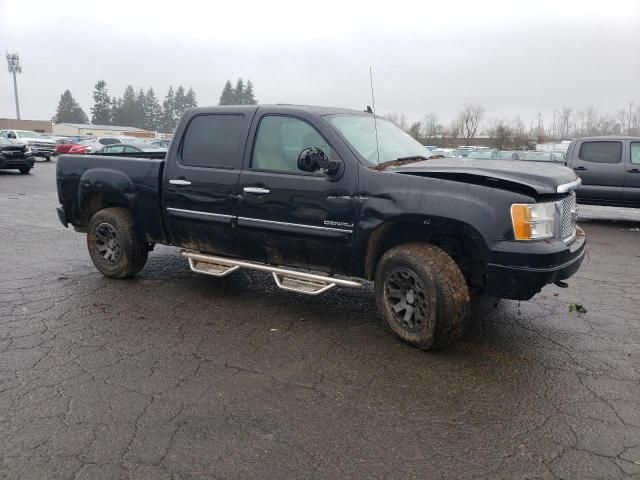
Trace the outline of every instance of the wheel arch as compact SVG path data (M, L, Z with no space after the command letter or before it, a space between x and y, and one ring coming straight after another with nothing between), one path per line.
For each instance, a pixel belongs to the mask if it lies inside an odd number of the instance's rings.
M462 270L469 286L482 287L484 282L484 269L487 247L479 232L469 225L456 220L442 217L436 218L431 217L429 223L420 223L402 219L386 222L375 227L368 238L365 261L364 274L366 279L373 280L378 262L385 252L399 245L417 242L434 244L450 255Z

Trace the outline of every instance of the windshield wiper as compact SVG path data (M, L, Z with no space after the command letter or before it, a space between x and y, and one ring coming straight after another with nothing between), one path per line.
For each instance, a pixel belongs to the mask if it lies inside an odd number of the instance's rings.
M385 161L380 163L372 168L375 170L383 170L389 167L399 166L418 161L429 160L429 158L422 155L411 155L413 156L400 157L394 160Z
M395 160L399 162L406 161L417 160L415 161L424 160L429 160L429 158L425 156L421 155L414 155L412 156L400 157Z

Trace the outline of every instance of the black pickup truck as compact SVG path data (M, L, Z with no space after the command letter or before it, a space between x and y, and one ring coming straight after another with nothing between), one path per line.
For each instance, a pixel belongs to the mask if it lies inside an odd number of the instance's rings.
M97 269L109 278L126 278L141 271L155 243L179 246L194 272L223 277L242 267L271 273L280 288L316 296L336 286L356 288L373 279L378 309L390 329L404 341L424 349L446 344L462 334L469 314L470 295L526 300L547 284L565 279L577 272L585 253L586 236L577 225L575 190L581 181L565 166L520 162L454 159L424 161L424 147L387 121L361 111L305 106L258 106L196 108L183 114L165 159L96 155L62 155L57 163L58 214L62 224L86 233L89 253Z

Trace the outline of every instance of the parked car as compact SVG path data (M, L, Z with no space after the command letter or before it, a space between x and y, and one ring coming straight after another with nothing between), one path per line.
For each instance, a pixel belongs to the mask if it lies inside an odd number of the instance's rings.
M89 253L97 269L109 278L131 277L143 268L154 243L178 245L193 271L222 278L240 268L271 272L278 288L316 296L337 286L359 288L365 280L374 280L376 303L388 327L402 340L424 349L449 343L463 333L469 313L470 295L488 295L495 298L529 299L549 283L566 279L577 271L584 257L586 237L576 225L574 190L580 182L572 170L560 165L540 166L524 162L515 169L498 160L426 160L423 146L387 121L364 112L336 108L263 105L190 109L181 117L167 159L128 158L93 155L62 155L57 163L58 217L64 225L86 233Z
M495 150L487 149L481 150L476 150L469 152L466 158L473 159L485 159L496 160L503 159L499 151Z
M54 155L64 154L69 153L69 151L74 145L78 145L78 143L70 138L60 138L56 140L56 146L54 151Z
M462 147L458 147L455 151L455 156L460 157L466 157L472 152L477 149L475 147L465 146L460 146Z
M453 158L457 156L456 154L456 150L455 149L445 148L438 148L436 149L431 151L430 153L430 157L428 157L434 159L441 158Z
M168 151L170 143L170 140L162 139L155 139L148 142L153 146L158 148L162 148Z
M71 145L71 146L67 152L67 154L85 154L89 153L88 146L81 143L78 144L75 144Z
M0 137L8 138L18 144L28 146L34 157L43 157L47 161L49 161L55 150L56 144L55 140L36 132L24 130L16 130L9 129L5 130L0 130Z
M527 151L522 153L519 157L520 160L528 161L545 162L553 162L564 163L564 159L558 155L550 152L531 151Z
M582 180L582 185L577 192L579 203L599 205L610 205L628 207L640 207L640 137L625 137L605 136L597 137L580 138L571 142L567 151L566 164L576 172Z
M518 160L523 153L524 152L518 151L500 151L499 153L501 158L503 159L510 160Z
M13 140L2 137L0 137L0 169L17 169L23 174L28 174L33 167L34 163L34 157L29 147L23 144L17 143Z
M113 154L151 152L162 152L166 153L167 149L157 147L148 142L138 141L129 141L131 142L117 144L105 145L100 149L91 153L100 154Z
M78 144L85 146L87 153L91 153L99 151L105 146L107 145L123 143L127 141L131 140L131 138L125 137L120 137L114 136L112 137L94 137L87 139L83 140Z

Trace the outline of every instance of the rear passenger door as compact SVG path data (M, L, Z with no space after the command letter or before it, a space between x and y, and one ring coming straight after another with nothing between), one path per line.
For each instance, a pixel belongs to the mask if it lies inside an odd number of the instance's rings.
M164 180L164 202L168 231L173 244L187 248L210 253L225 254L233 244L231 228L237 214L237 203L238 183L246 137L252 115L237 110L223 113L202 113L191 118L181 139L175 139L180 144L172 149L168 158Z
M622 187L624 182L625 166L623 159L624 146L622 141L606 140L586 140L577 142L574 147L573 158L571 167L583 181L577 192L578 199L583 199L587 201L597 201L601 203L612 203L619 202L622 198Z
M624 184L623 189L623 200L626 202L631 202L640 206L640 141L631 141L629 144L629 154L624 156L627 158Z

